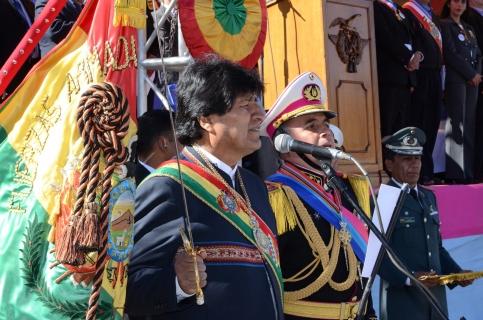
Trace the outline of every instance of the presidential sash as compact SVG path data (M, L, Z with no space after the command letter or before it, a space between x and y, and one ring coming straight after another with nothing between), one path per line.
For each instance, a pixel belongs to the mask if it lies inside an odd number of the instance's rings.
M350 243L356 255L360 261L364 261L365 255L367 249L368 233L362 222L355 217L352 214L342 207L338 209L334 202L330 198L321 188L321 187L295 169L288 166L284 165L279 172L267 178L268 181L281 183L288 186L293 189L300 198L313 209L315 213L319 215L340 231L344 228L349 232L351 236ZM344 209L346 214L341 214Z
M166 162L149 176L166 176L180 183L180 178L179 169L181 172L182 180L186 189L226 220L234 227L259 250L265 260L276 276L281 294L283 291L283 279L280 266L280 262L277 241L274 234L264 221L260 218L256 212L251 209L241 197L235 197L231 194L235 191L229 189L220 179L199 165L185 160L179 160L179 168L176 160L171 160Z
M440 31L431 18L418 4L413 1L408 1L402 6L411 12L418 20L423 26L425 30L429 32L439 47L441 54L443 49L442 44L442 36Z
M395 14L396 18L400 21L404 20L405 18L404 14L400 11L398 7L390 0L377 0L391 10Z

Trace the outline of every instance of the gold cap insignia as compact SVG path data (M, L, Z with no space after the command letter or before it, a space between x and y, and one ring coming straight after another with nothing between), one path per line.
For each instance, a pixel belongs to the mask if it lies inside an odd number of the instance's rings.
M310 85L306 85L303 90L303 95L306 100L311 101L316 100L320 100L321 96L321 91L318 85L314 84L308 84Z

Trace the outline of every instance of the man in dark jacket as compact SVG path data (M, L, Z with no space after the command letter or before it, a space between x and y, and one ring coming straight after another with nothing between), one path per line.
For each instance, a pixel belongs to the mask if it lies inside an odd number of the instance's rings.
M0 68L5 63L24 35L30 27L33 20L33 6L30 0L20 1L22 0L4 0L0 2L0 24L2 44L0 47ZM0 96L0 102L13 92L33 66L39 59L39 54L37 48L22 66L7 88L3 96Z
M425 140L424 131L414 127L407 127L383 139L385 168L391 179L388 184L399 189L403 183L408 183L411 189L403 205L397 222L390 240L390 245L401 260L417 277L432 275L443 275L463 271L442 245L438 209L434 193L418 184L421 167L421 157ZM382 280L381 305L381 320L434 320L441 319L425 297L409 280L405 275L395 268L386 255L380 267L379 274ZM430 278L423 282L431 291L447 313L447 308L445 288L436 279ZM457 284L465 286L472 282L463 281Z
M208 319L212 320L283 319L282 302L282 282L274 219L264 184L258 177L239 166L242 157L260 148L260 124L263 118L262 108L257 104L257 97L262 91L263 85L257 75L229 62L209 59L189 65L178 83L178 109L176 123L177 138L185 146L179 166L176 160L166 163L141 183L137 190L134 235L134 246L130 263L127 296L127 312L131 319ZM197 274L193 255L184 250L180 229L185 214L179 169L182 174L196 255ZM201 289L204 295L204 305L201 296Z
M159 167L161 163L173 157L176 153L175 143L171 127L169 111L165 110L153 110L145 112L138 120L138 130L137 134L138 138L136 146L137 159L134 171L136 184L138 185L152 172Z
M441 69L443 61L442 56L442 38L441 33L437 24L436 17L431 8L428 0L410 0L403 5L403 9L412 30L415 48L423 53L424 58L420 63L419 69L415 72L417 79L417 84L412 95L411 105L409 115L409 125L421 128L425 133L427 138L422 159L422 183L428 183L432 182L434 169L432 155L440 122L442 105L442 86Z
M411 91L415 85L415 77L412 71L417 70L420 62L423 58L422 53L415 50L409 22L399 6L390 0L378 0L374 2L374 15L376 42L378 73L379 95L379 101L381 117L381 130L382 136L386 136L399 129L406 126L411 100Z
M48 52L65 38L76 21L83 8L83 1L79 0L67 0L65 6L59 14L54 20L52 24L40 42L41 57L45 56ZM41 13L48 1L49 0L35 0L35 12L37 17Z

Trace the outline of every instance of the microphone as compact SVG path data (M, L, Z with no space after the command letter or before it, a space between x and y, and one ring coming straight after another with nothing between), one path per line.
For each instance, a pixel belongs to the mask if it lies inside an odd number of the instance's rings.
M320 160L321 159L332 159L353 160L352 156L337 149L328 147L321 147L311 144L295 140L290 135L286 134L280 134L275 137L274 141L274 145L276 150L281 153L287 153L291 151L300 153L309 154Z

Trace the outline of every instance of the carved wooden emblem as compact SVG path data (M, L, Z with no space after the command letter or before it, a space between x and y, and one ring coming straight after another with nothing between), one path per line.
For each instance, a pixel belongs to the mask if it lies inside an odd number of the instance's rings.
M350 25L351 21L361 14L355 14L347 19L339 17L333 20L329 26L329 28L339 26L339 32L335 35L329 35L329 38L336 48L339 57L343 63L347 65L347 73L357 73L357 66L361 60L363 50L369 41L366 39L362 39L356 29Z

